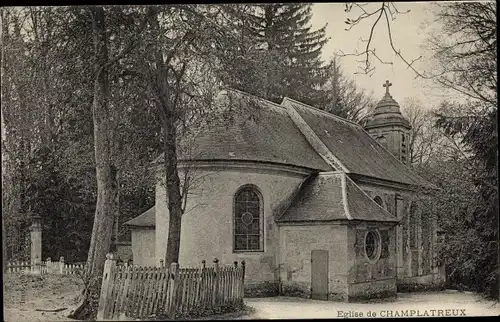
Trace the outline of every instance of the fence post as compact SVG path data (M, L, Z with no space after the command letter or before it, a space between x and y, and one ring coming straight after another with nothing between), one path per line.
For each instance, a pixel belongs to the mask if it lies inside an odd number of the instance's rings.
M49 256L46 261L46 273L48 274L52 272L52 264L51 259Z
M240 297L241 295L241 301L243 301L244 296L244 292L245 284L244 286L245 272L245 260L243 260L242 263L242 273L241 288L241 292Z
M234 270L231 275L232 276L231 281L231 299L232 303L236 303L238 300L238 282L237 278L238 268L238 262L236 261L234 261Z
M177 301L177 291L179 275L178 268L178 264L176 263L171 263L170 268L169 277L171 280L169 284L169 293L170 305L168 309L168 316L171 318L175 318L175 316L177 309L177 305L176 307Z
M214 262L214 268L215 274L214 283L214 287L213 306L216 307L219 303L219 262L217 258L215 258L213 262Z
M30 257L30 266L33 265L35 266L33 272L35 274L40 274L40 266L35 263L36 262L40 263L42 256L42 232L41 217L37 215L32 217L32 223L30 227L30 239L31 243L30 252L31 252ZM28 271L30 270L25 270Z
M64 274L64 258L62 255L59 260L59 272L60 274Z
M41 264L40 260L37 255L34 260L34 270L33 274L38 275L42 274L41 273Z
M108 292L111 280L114 273L115 266L116 264L112 253L107 253L106 258L103 274L101 288L101 292L99 300L99 305L97 313L97 320L103 320L107 318L106 314L108 309L107 306L108 302Z

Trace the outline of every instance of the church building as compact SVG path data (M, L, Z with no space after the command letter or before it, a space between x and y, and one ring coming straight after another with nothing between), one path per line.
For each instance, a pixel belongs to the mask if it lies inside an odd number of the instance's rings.
M230 121L214 122L180 145L179 166L180 177L190 179L185 211L182 220L179 266L184 267L199 267L202 260L210 261L217 257L222 265L246 260L245 286L247 295L294 295L317 299L349 301L395 296L398 286L439 284L441 280L436 262L436 221L419 207L419 198L435 187L410 169L408 156L409 122L402 115L398 104L389 93L390 82L385 82L385 94L364 126L360 125L289 98L278 104L234 90L224 91L218 98L226 107L224 115L231 114ZM158 265L165 257L169 221L161 158L156 163L158 174L155 206L126 224L132 231L133 264L152 266Z

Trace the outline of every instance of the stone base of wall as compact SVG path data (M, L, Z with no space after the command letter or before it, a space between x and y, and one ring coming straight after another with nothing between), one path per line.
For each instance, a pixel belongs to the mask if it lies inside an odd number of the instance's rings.
M311 296L311 291L310 284L305 282L290 282L286 281L288 282L282 282L281 293L280 295L286 296L297 297L306 298L310 298Z
M348 300L348 295L345 293L329 293L328 296L328 300L330 301L347 302Z
M438 283L440 284L435 283L437 284L398 284L397 287L397 292L403 293L412 292L433 291L438 291L445 290L446 288L444 283Z
M269 281L264 281L262 282L253 282L245 283L244 290L244 296L249 298L254 297L270 297L279 295L279 282Z
M430 275L417 276L398 278L397 285L398 292L404 293L409 292L435 291L440 291L445 289L445 284L443 280L438 277L440 276L435 276L432 274L428 274Z
M435 278L432 274L428 274L428 275L415 276L409 277L398 277L397 282L397 284L433 284Z
M310 283L304 282L283 282L280 295L285 296L305 298L310 299L311 297L311 288ZM328 295L328 301L336 301L345 302L348 298L346 293L342 293L330 292Z
M397 295L396 278L389 278L391 279L380 280L360 283L350 284L348 286L348 302L363 302L377 300L391 301L396 299Z
M398 278L397 283L397 292L409 292L432 291L437 291L445 289L445 284L443 280L438 277L440 276L434 276L433 274L429 274L429 275L409 277Z

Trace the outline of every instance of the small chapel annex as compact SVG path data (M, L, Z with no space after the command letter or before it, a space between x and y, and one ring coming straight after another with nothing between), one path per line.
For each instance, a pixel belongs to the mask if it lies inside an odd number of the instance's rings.
M190 192L182 222L179 265L187 267L198 267L202 259L209 260L217 257L222 264L246 260L245 288L248 294L287 294L323 299L351 301L366 298L395 296L398 284L437 284L441 282L435 256L437 238L436 221L418 207L418 195L434 186L413 172L408 165L409 123L402 115L398 104L389 93L390 82L385 82L385 94L364 127L289 98L284 98L280 105L234 90L228 90L221 94L220 101L231 106L231 121L214 124L197 134L195 141L190 141L189 153L178 157L181 177L186 170L199 179ZM159 176L155 206L126 224L132 231L133 263L141 265L158 265L165 255L168 230L168 211L163 177Z

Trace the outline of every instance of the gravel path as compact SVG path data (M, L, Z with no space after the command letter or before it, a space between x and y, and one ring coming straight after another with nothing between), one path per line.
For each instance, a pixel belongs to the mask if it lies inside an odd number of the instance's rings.
M378 318L389 317L396 317L412 316L416 317L435 316L487 316L500 316L500 303L492 301L488 301L473 293L448 290L443 292L413 293L400 293L395 301L374 303L349 303L324 301L286 297L260 298L245 299L246 304L256 310L251 318L270 319L297 318L365 318L374 317Z

